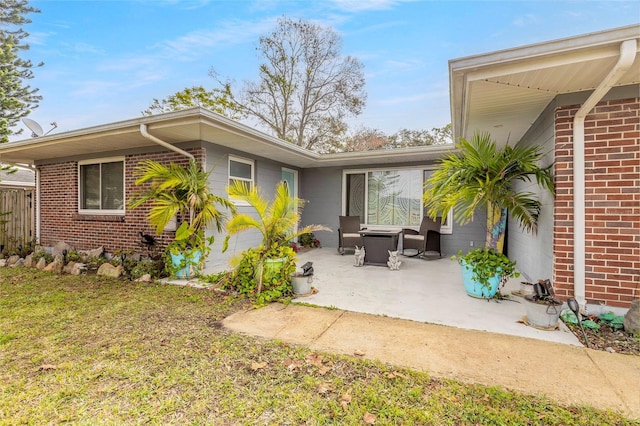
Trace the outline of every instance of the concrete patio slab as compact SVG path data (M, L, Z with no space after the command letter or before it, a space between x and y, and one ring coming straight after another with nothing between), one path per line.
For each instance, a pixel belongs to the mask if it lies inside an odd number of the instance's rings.
M293 302L302 302L319 306L332 307L353 312L366 313L435 324L447 325L464 329L478 330L581 346L579 340L560 322L558 331L540 330L521 323L527 312L519 297L499 302L469 297L463 287L460 266L448 258L429 260L401 256L402 264L399 271L392 271L385 267L373 266L354 267L352 254L339 255L336 250L328 248L308 251L299 255L299 265L311 260L314 267L313 286L319 291L311 296L295 298ZM504 295L519 289L521 279L512 279L503 290Z

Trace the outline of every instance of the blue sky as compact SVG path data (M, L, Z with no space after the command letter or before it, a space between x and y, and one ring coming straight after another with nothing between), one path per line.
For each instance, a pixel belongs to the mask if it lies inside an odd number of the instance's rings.
M272 29L279 15L306 19L334 28L343 38L343 53L357 57L364 63L368 101L363 114L349 122L354 126L368 126L392 133L402 128L425 129L442 126L450 122L448 87L448 60L477 54L638 23L640 19L640 4L637 0L604 2L588 1L454 1L336 0L314 1L240 0L232 1L210 0L67 1L33 0L29 3L42 13L28 15L34 21L27 26L31 48L24 56L46 65L34 70L35 77L28 84L41 90L42 101L29 117L39 122L46 132L52 120L58 123L58 132L139 117L155 98L163 98L181 89L195 85L215 86L207 71L213 66L221 75L233 77L238 81L256 79L258 59L255 49L259 36ZM17 138L29 137L29 131Z

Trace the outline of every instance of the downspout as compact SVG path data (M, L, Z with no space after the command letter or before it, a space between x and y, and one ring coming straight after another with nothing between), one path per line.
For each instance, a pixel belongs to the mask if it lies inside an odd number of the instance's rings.
M176 152L193 160L196 158L191 154L175 146L163 141L156 137L148 133L146 124L140 124L140 131L141 135L147 139L172 151Z
M573 208L574 224L574 296L583 309L586 305L585 276L586 263L585 236L585 132L584 124L586 116L628 70L635 60L637 48L637 42L635 38L621 43L620 48L620 55L618 61L609 73L583 104L574 117L573 126L573 182L574 204Z

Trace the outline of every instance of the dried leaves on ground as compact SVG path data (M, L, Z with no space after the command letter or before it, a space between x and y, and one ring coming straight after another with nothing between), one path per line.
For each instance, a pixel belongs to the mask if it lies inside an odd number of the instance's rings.
M5 268L0 270L0 411L3 424L214 424L218 425L255 424L427 424L450 425L483 424L580 425L630 425L634 423L617 414L584 407L564 407L538 396L517 394L498 387L478 386L431 378L427 374L383 365L354 356L344 357L314 352L302 347L230 333L219 325L224 317L247 306L245 301L221 292L156 284L142 284L96 277L59 276L41 272Z

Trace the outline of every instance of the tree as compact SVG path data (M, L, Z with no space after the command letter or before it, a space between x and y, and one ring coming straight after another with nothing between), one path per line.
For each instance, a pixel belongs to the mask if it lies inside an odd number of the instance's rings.
M305 21L281 17L276 27L270 34L260 37L257 50L265 61L259 66L259 80L245 82L236 97L232 80L222 81L214 70L209 73L223 88L245 117L253 119L271 131L279 138L308 149L321 150L331 145L331 140L346 130L345 117L359 115L366 102L364 86L363 64L355 57L341 55L341 37L332 29Z
M534 193L515 190L514 184L519 181L531 182L533 178L540 187L554 193L554 185L550 166L542 168L537 165L542 156L539 146L526 147L518 145L498 148L488 132L474 134L470 141L461 138L457 147L461 152L452 154L439 161L439 166L426 182L423 201L428 210L430 217L446 217L449 211L453 208L455 219L462 224L469 222L478 208L487 208L487 230L485 248L492 248L501 253L506 226L507 210L525 231L536 232L541 203Z
M433 128L429 130L424 129L418 130L402 129L389 137L388 148L400 148L416 146L436 145L452 143L452 127L450 123L441 128Z
M8 137L14 133L11 128L17 124L20 119L28 115L32 109L36 108L41 97L37 95L38 89L34 89L25 84L25 80L33 78L32 67L34 66L30 60L21 59L18 53L29 49L29 45L24 43L24 39L30 35L20 27L32 21L23 15L34 12L39 14L39 10L29 6L27 0L0 0L0 143L8 142ZM38 66L43 66L42 62ZM15 133L19 134L21 130Z
M150 115L174 111L196 107L202 107L232 119L239 119L238 107L231 101L229 93L219 89L208 91L202 86L194 86L178 92L162 100L154 99L153 102L147 110L143 111L143 115Z
M450 123L441 128L433 128L430 130L415 130L403 129L391 135L386 135L380 130L372 128L363 127L352 133L346 132L338 138L338 142L336 147L329 151L343 151L347 152L358 151L364 151L380 149L389 149L431 145L450 144L452 140L452 128Z

